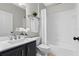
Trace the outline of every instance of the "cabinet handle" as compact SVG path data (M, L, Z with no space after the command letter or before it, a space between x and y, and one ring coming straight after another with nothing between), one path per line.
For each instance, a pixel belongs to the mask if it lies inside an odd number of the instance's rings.
M29 53L29 47L26 49L28 49L27 52L28 55Z
M24 56L24 50L22 50L22 56Z

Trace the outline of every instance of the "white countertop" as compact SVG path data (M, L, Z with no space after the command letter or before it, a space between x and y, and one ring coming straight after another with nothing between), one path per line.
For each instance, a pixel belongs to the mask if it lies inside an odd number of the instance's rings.
M20 46L20 45L29 43L38 39L40 37L35 37L31 38L19 39L19 41L15 41L14 39L14 42L10 42L10 40L0 41L0 52L10 49L14 47Z

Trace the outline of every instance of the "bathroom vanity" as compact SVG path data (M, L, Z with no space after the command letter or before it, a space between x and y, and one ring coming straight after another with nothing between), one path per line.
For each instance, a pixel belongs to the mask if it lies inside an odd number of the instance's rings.
M19 43L18 42L17 43L16 42L8 42L8 44L6 44L6 42L4 42L0 44L4 44L4 45L2 45L2 46L0 45L0 56L35 56L36 55L36 41L38 38L29 38L22 41L21 42L19 41ZM6 45L5 44L6 44Z

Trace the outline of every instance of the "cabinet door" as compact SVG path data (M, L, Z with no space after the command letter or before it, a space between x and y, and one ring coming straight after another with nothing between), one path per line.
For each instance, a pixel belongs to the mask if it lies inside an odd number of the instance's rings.
M26 49L27 47L26 51L27 49L26 53L27 51L27 56L36 56L36 41L34 41L26 45L27 46Z
M3 56L22 56L22 49L18 48L14 48L14 49L9 50L1 54Z

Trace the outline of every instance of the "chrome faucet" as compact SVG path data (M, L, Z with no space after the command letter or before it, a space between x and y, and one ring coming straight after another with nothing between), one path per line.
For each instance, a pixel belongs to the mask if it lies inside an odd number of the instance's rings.
M10 40L13 40L13 32L11 32L10 36Z
M13 39L17 40L17 35L15 33L11 32L11 35L10 40L14 40Z

